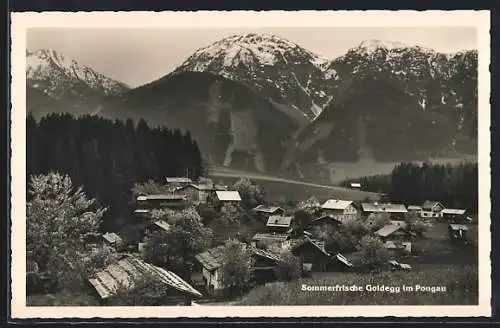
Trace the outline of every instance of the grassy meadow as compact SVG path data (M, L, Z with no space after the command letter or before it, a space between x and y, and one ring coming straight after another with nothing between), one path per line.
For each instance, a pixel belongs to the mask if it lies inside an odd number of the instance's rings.
M478 283L477 266L464 266L456 267L442 266L440 267L431 267L410 272L385 272L374 274L339 273L323 278L317 279L313 278L300 280L292 282L277 282L258 287L233 305L257 306L262 305L473 305L478 304ZM364 287L368 285L376 286L381 285L392 287L400 287L399 292L381 291L356 291L306 291L301 289L303 284L314 286L356 285ZM415 291L416 285L445 288L447 291ZM414 291L403 291L402 286L414 286Z

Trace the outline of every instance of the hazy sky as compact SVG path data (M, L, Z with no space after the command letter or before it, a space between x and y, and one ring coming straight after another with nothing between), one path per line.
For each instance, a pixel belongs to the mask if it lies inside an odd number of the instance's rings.
M252 33L270 33L287 39L323 57L332 58L342 55L350 48L357 46L362 41L371 39L402 42L411 45L418 45L434 49L441 52L452 52L460 50L477 48L476 28L472 27L440 27L390 28L381 27L365 28L339 27L317 28L280 28L234 28L176 29L172 28L154 29L137 28L131 29L120 28L110 29L73 29L69 28L59 29L32 29L27 32L27 47L30 52L43 48L53 49L109 77L116 79L133 87L150 82L170 72L181 63L196 50L230 35Z

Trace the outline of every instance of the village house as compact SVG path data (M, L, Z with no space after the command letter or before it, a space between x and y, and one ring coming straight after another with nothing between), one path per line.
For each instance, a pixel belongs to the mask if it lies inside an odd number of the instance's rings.
M310 224L308 228L309 229L314 229L315 227L319 227L330 226L335 229L339 227L342 223L342 219L337 216L327 214L322 216L318 218L314 218Z
M305 236L292 246L292 254L300 258L306 270L314 272L335 271L345 271L353 267L353 264L347 260L341 253L332 256L325 249L324 241L315 240L307 236Z
M466 225L460 224L449 224L448 228L448 232L449 236L452 241L467 241L467 234L468 228Z
M164 220L156 220L147 225L147 229L149 233L160 232L166 232L171 230L171 225L167 222Z
M197 203L206 203L207 198L214 189L212 185L194 184L190 184L188 185L182 186L175 189L175 193L179 195L185 195L190 202Z
M423 204L422 206L421 213L421 217L424 218L441 218L442 216L442 210L446 208L439 202L426 200Z
M389 260L388 263L390 266L392 270L397 270L410 271L412 268L409 264L401 263L395 260Z
M164 269L150 264L132 255L126 255L116 263L110 265L90 279L88 281L94 292L99 298L102 305L115 305L119 286L123 286L125 290L133 288L135 282L139 279L158 279L158 282L164 287L162 295L157 301L159 305L191 305L193 299L202 297L202 294L173 272Z
M102 235L103 240L105 245L106 245L110 246L114 248L118 251L122 250L125 245L125 244L122 238L117 234L113 232L109 233L109 232Z
M166 177L166 180L167 186L173 190L174 189L194 183L193 182L190 178L186 177Z
M224 292L226 288L223 284L222 279L222 270L224 259L224 255L227 245L228 244L223 244L196 255L195 258L198 261L202 268L202 277L207 290L210 295L220 295ZM266 250L259 249L243 243L238 243L243 249L247 249L251 252L252 260L252 264L251 268L253 281L260 284L275 280L276 278L274 271L279 262L283 260L278 255Z
M268 220L266 224L267 230L270 232L281 233L285 233L290 229L293 216L285 216L273 215L268 218Z
M442 218L446 220L447 222L452 223L465 223L469 220L467 220L466 211L465 209L450 209L446 208L441 211Z
M220 210L221 207L226 204L233 205L239 205L239 204L242 200L240 195L238 191L224 191L216 190L215 193L212 198L213 206L218 209Z
M339 217L343 222L354 219L356 219L359 213L357 208L354 205L353 201L339 200L335 200L331 199L326 201L322 206L321 204L321 210L323 215L327 215Z
M264 248L273 245L283 249L288 249L290 246L290 237L288 234L278 233L256 233L252 238L251 242L252 246L259 248Z
M407 206L408 213L415 214L421 215L420 214L422 210L422 207L417 205L411 205Z
M375 234L377 236L384 242L390 239L391 240L396 240L409 239L416 236L413 232L406 230L406 226L395 224L388 224L376 231Z
M278 206L273 206L259 205L251 210L256 214L262 221L267 222L270 216L273 215L284 215L285 211L284 209Z
M400 255L406 253L411 253L412 249L411 247L412 243L408 241L404 242L405 241L398 241L388 240L384 242L384 248L385 248L393 255Z
M351 188L355 189L359 189L361 188L361 184L358 182L351 182L350 185Z
M151 216L151 210L149 209L143 209L139 208L134 210L134 217L135 217L142 220L149 219Z
M182 208L187 205L187 198L185 195L167 194L159 194L157 195L142 195L137 197L137 205L138 209L146 210L166 208L175 209Z
M260 249L251 247L252 253L252 280L258 285L264 284L270 282L277 280L276 271L277 266L284 260L279 255L267 250Z
M388 213L391 219L399 219L404 218L408 211L405 206L406 205L400 204L393 204L387 203L389 204L377 203L362 203L361 206L363 213L363 215L367 216L373 213Z

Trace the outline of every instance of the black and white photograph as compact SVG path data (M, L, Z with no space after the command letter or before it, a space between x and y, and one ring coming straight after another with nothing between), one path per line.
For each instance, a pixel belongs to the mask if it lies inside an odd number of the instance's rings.
M21 317L172 317L279 316L490 315L490 192L489 15L487 11L413 12L311 12L202 12L12 13L12 311Z

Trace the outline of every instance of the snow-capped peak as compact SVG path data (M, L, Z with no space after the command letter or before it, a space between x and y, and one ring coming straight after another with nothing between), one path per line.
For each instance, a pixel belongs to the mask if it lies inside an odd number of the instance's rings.
M363 49L370 52L380 48L389 49L387 50L394 49L407 48L408 46L402 42L394 41L372 40L368 40L362 41L358 47L358 48Z
M209 58L224 57L223 66L226 67L238 66L240 63L246 65L256 63L266 66L271 66L291 52L297 52L305 55L312 64L323 70L329 61L302 48L296 44L286 39L270 34L265 33L261 34L251 33L243 35L231 35L197 51L192 55L188 61L201 58L208 59L205 64L198 66L199 70L203 70L209 63Z
M80 64L74 60L52 49L41 49L34 52L26 51L26 76L28 80L32 81L34 86L46 85L43 91L48 94L53 96L59 92L59 89L65 89L69 88L76 83L83 83L95 91L101 92L106 95L118 94L129 89L126 85L105 76L84 65Z
M240 35L232 35L215 42L194 52L188 59L173 72L185 71L208 72L236 81L241 81L253 86L266 97L270 96L275 102L301 109L309 118L314 118L322 111L324 103L338 77L337 73L330 65L330 61L301 47L293 42L275 35L266 33L260 34L251 33Z
M424 47L417 45L409 45L402 42L397 41L381 40L377 40L371 39L373 40L366 40L361 42L355 49L362 52L367 53L372 53L379 49L384 49L388 51L406 49L417 49L426 52L432 53L436 52L432 49Z

